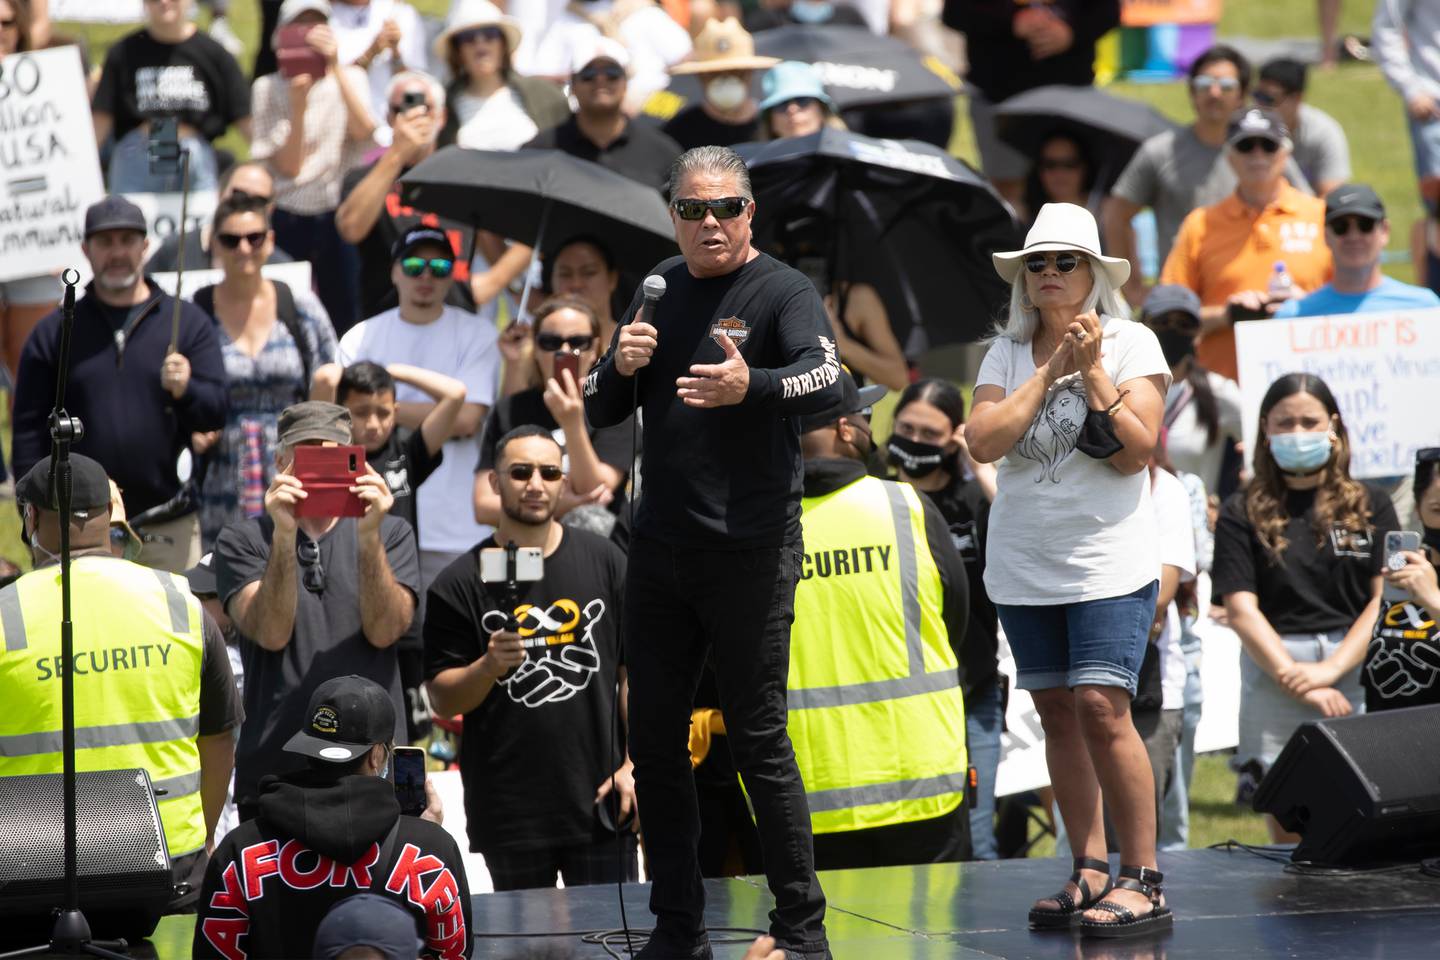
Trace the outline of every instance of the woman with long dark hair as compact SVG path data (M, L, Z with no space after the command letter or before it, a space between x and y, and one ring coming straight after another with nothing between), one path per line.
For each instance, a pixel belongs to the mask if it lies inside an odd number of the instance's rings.
M1440 564L1440 446L1417 450L1413 486L1416 509L1424 533L1419 551L1403 551L1404 564L1388 563L1384 578L1397 592L1383 602L1364 664L1367 712L1440 703L1440 582L1435 565Z
M1261 403L1251 485L1226 500L1217 523L1212 590L1223 599L1230 624L1239 636L1245 653L1241 660L1240 740L1236 763L1240 766L1242 795L1253 789L1300 723L1320 717L1343 716L1364 708L1359 671L1380 606L1384 534L1399 527L1388 495L1349 476L1350 441L1335 398L1323 380L1308 373L1288 373L1272 383ZM1288 836L1267 816L1271 835L1279 842Z
M937 378L927 378L910 385L901 393L894 414L893 432L886 446L889 462L897 468L899 478L927 494L944 515L954 545L964 561L969 584L970 618L963 645L955 651L960 662L969 758L978 778L976 800L969 813L973 858L996 859L998 855L994 830L995 778L1000 756L1003 721L1003 692L998 667L997 613L984 588L984 554L991 502L995 492L995 467L975 463L969 458L964 439L964 399L955 385Z
M1025 217L1032 220L1045 203L1068 203L1085 207L1098 217L1102 196L1095 191L1097 169L1086 146L1078 137L1058 130L1045 137L1025 182L1024 197Z

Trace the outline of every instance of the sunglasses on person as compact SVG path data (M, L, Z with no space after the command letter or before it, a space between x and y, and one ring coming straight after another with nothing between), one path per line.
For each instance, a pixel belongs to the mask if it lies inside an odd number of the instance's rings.
M242 241L248 244L251 250L256 250L263 244L267 236L266 232L253 232L241 234L220 232L214 236L223 248L233 251L238 249Z
M482 39L490 42L494 42L502 39L503 35L501 28L491 25L484 25L470 28L456 32L453 36L454 42L458 45L465 45Z
M401 259L400 264L402 272L406 277L418 278L428 269L434 278L445 278L450 276L453 269L454 260L445 258L406 257Z
M1201 324L1199 318L1186 312L1172 310L1153 316L1146 316L1144 320L1145 325L1157 332L1171 332L1189 335L1195 335L1199 333Z
M1047 264L1053 263L1055 269L1062 274L1068 274L1076 270L1080 263L1082 258L1075 253L1060 253L1058 254L1035 254L1024 257L1024 263L1026 270L1032 274L1039 274L1046 269Z
M1237 141L1233 145L1234 150L1242 154L1249 154L1258 148L1269 154L1275 154L1280 148L1280 143L1265 137L1248 137Z
M1060 159L1042 159L1039 163L1039 168L1043 171L1075 171L1083 169L1084 164L1079 158L1062 158Z
M574 75L574 79L579 82L589 83L601 78L614 82L623 79L625 75L624 69L614 63L594 66L586 66Z
M297 558L301 569L303 586L311 593L318 594L324 591L326 583L325 571L320 558L320 548L314 540L302 539L297 542Z
M528 482L538 468L542 480L546 482L558 482L565 477L562 469L559 465L545 464L539 465L531 463L513 463L508 468L508 474L514 480L520 482Z
M820 104L819 98L811 96L798 96L785 101L778 105L778 109L783 110L787 110L792 106L801 110L807 110Z
M1378 221L1374 218L1356 215L1339 217L1327 223L1327 227L1338 236L1345 236L1350 232L1352 225L1362 234L1369 235L1375 230Z
M717 220L733 219L742 213L751 201L742 197L728 197L708 200L689 198L672 201L672 207L680 219L687 221L699 221L704 219L707 213L713 213Z
M1240 89L1240 83L1237 78L1227 77L1221 77L1205 74L1201 74L1192 79L1191 84L1192 90L1197 93L1207 92L1213 87L1218 87L1223 92L1228 93Z
M587 334L564 337L556 334L541 333L536 336L536 347L543 352L556 352L566 347L575 352L581 352L590 349L595 340L595 336Z

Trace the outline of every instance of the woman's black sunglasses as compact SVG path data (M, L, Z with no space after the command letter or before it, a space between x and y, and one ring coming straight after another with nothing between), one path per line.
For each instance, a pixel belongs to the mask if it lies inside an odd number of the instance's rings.
M1080 257L1072 253L1060 253L1048 255L1035 254L1024 258L1024 264L1027 271L1033 274L1038 274L1044 271L1048 262L1053 262L1055 269L1062 274L1067 274L1076 270L1081 261Z
M672 207L681 220L692 221L704 220L707 212L711 212L719 220L731 219L740 215L751 201L743 197L728 197L708 200L702 199L678 199L672 202Z
M536 345L539 350L546 352L555 352L565 347L577 352L588 350L593 344L595 339L594 335L576 335L565 337L556 334L543 333L536 335Z
M482 39L494 42L501 39L504 35L502 30L498 26L486 25L459 31L453 35L454 42L458 45L462 45Z
M521 482L528 482L538 466L541 479L547 482L555 482L563 479L564 473L560 466L548 464L538 465L531 463L514 463L509 466L508 471L510 477L514 480Z
M242 240L246 241L252 250L258 249L264 242L266 238L266 232L253 232L244 234L222 233L216 233L215 238L224 249L231 250L237 250Z

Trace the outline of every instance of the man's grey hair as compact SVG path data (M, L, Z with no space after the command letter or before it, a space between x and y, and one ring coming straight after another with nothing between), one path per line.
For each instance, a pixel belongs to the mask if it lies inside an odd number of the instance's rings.
M727 147L710 145L693 148L682 153L672 164L667 191L672 200L679 198L678 190L685 179L693 174L714 175L732 177L736 183L738 194L749 201L754 201L748 168L744 160L733 150Z
M393 75L385 88L385 98L387 105L391 104L391 99L396 91L404 86L418 81L426 86L431 100L436 111L444 111L446 104L446 96L444 87L437 78L423 71L412 69L407 69Z
M1025 285L1026 270L1021 268L1012 284L1007 312L987 337L986 342L1002 339L1009 339L1023 344L1031 342L1039 326L1039 312L1029 302ZM1098 315L1130 319L1131 312L1124 299L1113 285L1102 264L1096 258L1083 254L1079 254L1088 262L1093 280L1092 287L1080 308L1081 313L1095 310Z

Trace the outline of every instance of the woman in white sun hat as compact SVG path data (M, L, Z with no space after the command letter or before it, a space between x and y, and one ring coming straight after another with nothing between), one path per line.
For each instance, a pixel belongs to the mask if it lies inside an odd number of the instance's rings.
M1016 660L1018 686L1031 692L1045 731L1049 772L1076 864L1063 891L1034 903L1029 920L1034 929L1078 929L1090 936L1124 937L1172 924L1155 861L1156 819L1152 772L1129 711L1155 610L1160 563L1146 468L1158 435L1171 372L1153 332L1130 319L1119 292L1131 269L1127 260L1101 255L1096 220L1083 206L1055 203L1043 205L1022 249L992 255L997 272L1013 286L1009 309L981 366L965 436L976 461L999 462L996 498L991 512L985 581ZM1121 865L1119 881L1110 879L1102 813L1106 804L1118 828Z

